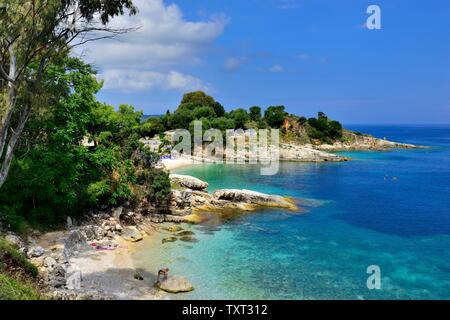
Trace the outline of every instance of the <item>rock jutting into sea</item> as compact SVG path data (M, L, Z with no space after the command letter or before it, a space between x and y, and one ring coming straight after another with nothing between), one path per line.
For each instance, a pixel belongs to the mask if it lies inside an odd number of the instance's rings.
M177 221L171 217L178 217L178 221L190 222L198 222L198 213L205 212L212 212L221 215L229 215L269 208L280 208L292 211L298 211L298 208L293 199L286 197L266 194L250 190L228 189L217 190L211 194L205 191L199 190L194 190L182 187L187 184L177 176L173 179L172 174L170 178L172 183L176 184L177 188L172 190L170 198L170 215L168 215L166 221ZM183 176L186 181L191 181L195 179L201 182L199 179L188 176Z

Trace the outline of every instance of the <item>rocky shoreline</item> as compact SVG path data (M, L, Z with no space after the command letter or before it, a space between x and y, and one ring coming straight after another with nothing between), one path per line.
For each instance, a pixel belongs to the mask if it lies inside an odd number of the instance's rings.
M170 179L172 186L168 208L164 214L153 208L152 210L133 209L130 205L90 212L82 222L75 223L68 217L66 230L42 234L35 232L23 239L9 232L4 238L23 253L40 269L40 281L51 299L71 300L76 299L166 299L168 292L184 292L194 289L187 279L177 275L171 276L155 286L156 275L135 268L131 255L134 243L161 233L168 233L158 244L180 240L188 242L196 242L192 234L180 227L178 223L199 223L209 218L225 219L241 214L269 208L279 208L291 211L299 211L294 199L247 190L230 189L218 190L212 193L207 193L208 183L191 176L171 174ZM348 150L385 150L395 148L421 148L413 145L392 142L367 136L358 136L350 143L341 142L330 145L307 145L281 144L280 153L281 160L298 161L347 161L347 158L328 152ZM173 223L168 227L162 228L160 223ZM183 165L193 162L183 159Z
M21 251L39 268L40 282L46 289L48 298L62 300L89 299L166 299L168 293L185 292L193 289L193 285L186 279L178 275L173 275L156 285L156 269L155 274L136 269L130 255L133 251L133 244L149 237L168 232L168 236L162 239L162 243L176 241L195 242L192 232L183 230L179 222L198 223L204 219L202 213L206 212L219 218L274 207L294 211L298 210L293 199L246 190L238 190L232 189L218 190L211 194L206 191L209 184L191 176L171 175L170 179L173 185L168 214L148 213L135 212L127 206L90 212L84 221L77 223L68 218L66 230L41 234L35 231L25 240L11 233L4 238ZM160 222L177 222L164 229Z

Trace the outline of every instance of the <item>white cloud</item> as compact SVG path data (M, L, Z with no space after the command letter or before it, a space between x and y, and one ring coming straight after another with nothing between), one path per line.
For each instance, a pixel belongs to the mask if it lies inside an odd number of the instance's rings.
M285 10L289 10L298 8L300 4L299 3L297 0L279 0L278 3L277 7L280 9Z
M296 54L296 58L302 60L307 60L311 58L311 56L307 53L301 53L297 55Z
M244 64L247 60L247 59L243 57L237 58L239 57L228 57L226 60L224 65L225 69L231 71L236 70Z
M110 90L118 90L124 92L139 91L143 91L155 89L170 90L192 91L197 90L209 91L209 86L199 79L189 75L172 70L168 72L142 71L135 70L113 69L108 69L98 76L105 81L105 89Z
M117 88L118 83L128 90L138 90L162 87L169 89L182 89L193 86L199 86L201 80L174 70L178 66L195 66L217 37L221 35L228 21L224 15L214 15L203 21L190 21L185 18L180 8L175 4L165 4L163 0L134 0L139 12L136 16L125 15L112 19L110 26L114 28L121 28L138 27L138 30L115 38L90 43L82 49L84 59L98 67L104 77L106 89Z
M276 73L280 73L285 71L285 70L284 66L280 65L275 65L270 68L269 69L270 72Z

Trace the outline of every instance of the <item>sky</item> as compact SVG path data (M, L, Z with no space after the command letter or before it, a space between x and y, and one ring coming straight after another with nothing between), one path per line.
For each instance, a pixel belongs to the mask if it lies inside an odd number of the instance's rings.
M229 110L240 107L285 105L288 112L309 117L320 111L346 124L450 124L450 0L413 1L409 0L244 0L134 0L140 12L137 16L122 16L111 21L113 27L138 27L138 30L119 37L90 43L77 53L98 69L100 79L104 80L104 87L98 95L99 100L117 106L122 103L132 104L146 114L162 114L168 109L175 110L185 92L203 90L212 96ZM381 10L381 30L370 30L365 25L370 15L366 12L369 5L378 5Z

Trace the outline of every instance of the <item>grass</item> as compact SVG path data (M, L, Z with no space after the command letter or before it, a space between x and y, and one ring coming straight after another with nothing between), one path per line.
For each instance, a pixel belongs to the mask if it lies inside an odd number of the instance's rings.
M7 266L11 266L18 268L22 270L27 274L34 278L38 276L38 269L31 263L27 259L24 255L19 252L14 248L4 239L0 237L0 271L2 264L4 269Z
M35 282L38 272L37 268L27 260L25 256L19 252L2 238L0 236L0 300L39 300L43 299Z
M0 271L0 300L41 300L42 296L32 283L24 280L15 279L5 274Z

